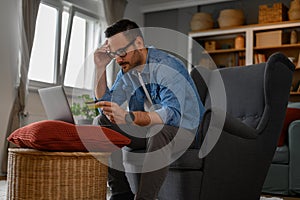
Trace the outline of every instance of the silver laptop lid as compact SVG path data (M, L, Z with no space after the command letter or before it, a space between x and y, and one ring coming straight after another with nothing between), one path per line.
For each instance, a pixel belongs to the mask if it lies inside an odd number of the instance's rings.
M46 88L40 89L38 90L42 103L46 113L48 119L51 120L59 120L75 124L74 118L70 108L68 100L64 90L62 86L55 86L53 87Z

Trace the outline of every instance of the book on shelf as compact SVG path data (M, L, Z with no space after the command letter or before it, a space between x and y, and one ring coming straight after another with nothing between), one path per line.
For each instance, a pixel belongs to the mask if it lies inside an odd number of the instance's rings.
M257 64L261 63L266 62L266 58L265 54L257 53L255 53L254 56L254 63Z
M245 52L239 52L238 55L238 64L237 62L238 66L244 66L245 64Z

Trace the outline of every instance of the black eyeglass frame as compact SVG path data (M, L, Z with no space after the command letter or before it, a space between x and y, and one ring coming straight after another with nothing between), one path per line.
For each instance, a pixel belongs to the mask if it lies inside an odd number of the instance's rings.
M114 52L110 51L106 51L107 55L112 58L115 58L115 56L124 57L127 55L127 51L126 50L135 42L136 38L134 39L125 46L126 47L121 48Z

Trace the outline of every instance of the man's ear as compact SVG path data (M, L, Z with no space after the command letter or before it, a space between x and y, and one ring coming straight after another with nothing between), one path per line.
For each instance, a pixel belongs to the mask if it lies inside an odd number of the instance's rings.
M135 43L136 47L139 49L143 49L145 47L143 38L141 36L137 36Z

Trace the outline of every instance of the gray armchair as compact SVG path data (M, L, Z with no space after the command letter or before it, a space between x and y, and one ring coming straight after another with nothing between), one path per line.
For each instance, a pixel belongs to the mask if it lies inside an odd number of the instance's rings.
M299 146L300 140L300 119L292 121L289 125L287 137L283 146L277 147L270 167L266 178L263 187L263 192L268 194L291 195L300 195L300 144ZM293 103L289 103L288 108L296 108L300 109L300 102L295 102Z
M266 63L242 67L220 69L211 71L201 68L193 70L191 74L194 80L201 98L207 109L203 119L200 125L200 135L202 135L200 146L202 151L202 144L209 135L206 135L213 119L219 116L225 116L224 126L214 148L202 159L199 158L199 148L190 148L178 159L172 163L167 177L163 185L159 194L159 200L246 200L250 200L259 199L264 181L273 157L279 135L281 129L288 100L294 67L293 64L283 55L278 53L271 56ZM214 89L219 89L215 85L215 76L219 71L223 80L226 93L226 100L227 112L225 113L223 108L211 108L214 96L212 94ZM129 180L134 193L138 182L138 178L137 174L128 174ZM126 150L124 156L124 162L130 167L130 160L126 160Z

